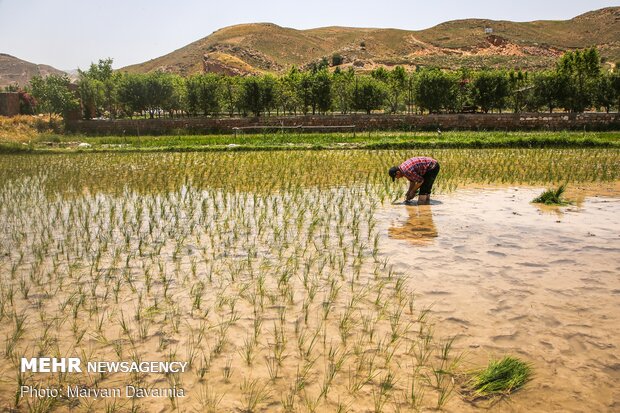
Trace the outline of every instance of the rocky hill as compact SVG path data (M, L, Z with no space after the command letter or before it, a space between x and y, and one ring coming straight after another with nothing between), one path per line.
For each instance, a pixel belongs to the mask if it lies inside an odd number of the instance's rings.
M23 86L27 84L33 76L37 75L46 76L50 74L57 74L59 75L67 73L47 65L37 64L28 62L7 54L0 53L0 89L12 84L16 84Z
M444 68L468 67L472 68L493 67L532 69L550 68L564 51L593 46L597 47L608 66L620 60L620 6L590 12L565 21L547 21L517 22L474 19L450 21L425 30L413 31L394 29L372 29L341 27L329 27L306 30L287 28L268 23L246 24L227 27L164 56L122 69L129 72L145 72L160 70L186 75L205 71L229 74L245 74L266 72L281 73L293 65L302 67L325 58L331 63L339 56L343 68L352 66L360 70L368 70L381 65L385 66L402 65L409 68L432 65Z

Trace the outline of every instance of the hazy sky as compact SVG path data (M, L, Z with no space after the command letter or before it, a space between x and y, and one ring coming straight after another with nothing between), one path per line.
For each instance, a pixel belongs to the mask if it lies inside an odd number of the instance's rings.
M232 0L209 1L189 0L0 0L0 51L34 63L47 64L63 70L87 67L101 58L112 57L116 68L152 59L168 53L208 35L219 28L235 24L254 22L271 22L283 26L301 29L335 25L359 27L389 27L415 30L427 28L448 20L478 17L491 19L519 21L568 19L587 11L618 5L618 1L588 0L521 0L517 2L472 0L432 0L356 1L318 0L299 1L291 0L262 1Z

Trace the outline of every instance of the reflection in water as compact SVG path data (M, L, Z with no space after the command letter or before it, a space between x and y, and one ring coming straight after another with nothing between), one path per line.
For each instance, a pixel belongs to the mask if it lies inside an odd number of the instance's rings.
M413 207L406 207L410 218L400 226L393 226L388 229L388 236L393 239L406 240L415 245L430 245L438 235L438 233L433 220L432 211L430 206L417 206Z
M566 206L549 205L537 203L532 203L532 205L536 207L540 213L547 215L554 215L558 217L556 218L561 218L564 216L564 212L563 208Z

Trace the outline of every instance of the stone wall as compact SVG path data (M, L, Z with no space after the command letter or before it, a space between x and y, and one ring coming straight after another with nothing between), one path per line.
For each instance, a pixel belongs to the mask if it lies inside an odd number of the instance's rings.
M284 128L303 128L307 131L327 132L351 130L352 126L357 131L382 130L402 131L427 130L500 130L504 131L533 130L585 130L589 131L620 130L620 114L616 113L555 113L551 114L537 113L510 114L452 114L430 115L352 115L269 117L227 118L195 118L132 120L90 120L68 121L65 129L69 132L91 135L143 135L233 133L236 131L248 133L259 133L264 130L278 130Z
M20 105L19 94L17 93L7 92L9 93L0 93L0 116L14 116L20 114Z

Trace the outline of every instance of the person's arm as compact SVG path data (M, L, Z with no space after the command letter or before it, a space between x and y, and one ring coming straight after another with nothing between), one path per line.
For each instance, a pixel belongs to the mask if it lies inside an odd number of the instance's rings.
M416 182L410 181L409 189L406 194L406 201L409 201L414 198L415 195L418 189L422 186L423 182Z

